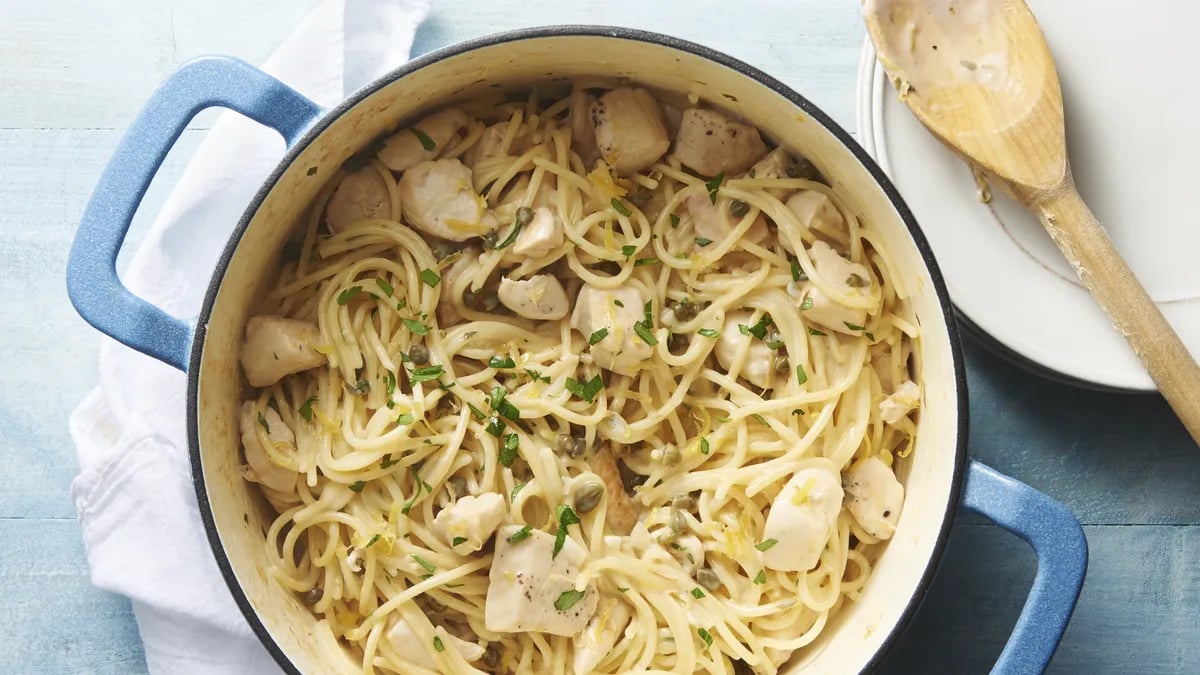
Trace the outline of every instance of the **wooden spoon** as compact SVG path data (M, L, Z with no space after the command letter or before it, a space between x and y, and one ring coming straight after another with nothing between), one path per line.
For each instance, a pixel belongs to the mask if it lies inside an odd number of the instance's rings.
M1194 439L1200 444L1200 368L1130 269L1076 190L1067 157L1062 96L1055 64L1039 26L1024 0L864 0L864 17L880 61L908 106L937 138L1032 211L1146 367L1157 386Z

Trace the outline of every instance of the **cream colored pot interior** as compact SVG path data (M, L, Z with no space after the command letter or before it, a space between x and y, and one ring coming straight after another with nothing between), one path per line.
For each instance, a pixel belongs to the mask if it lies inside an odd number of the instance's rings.
M222 545L242 590L276 644L300 671L310 673L353 671L349 657L336 664L321 661L314 618L295 596L269 580L262 566L266 512L256 489L242 480L237 408L243 395L238 356L240 335L275 266L284 241L319 188L351 154L399 122L490 85L511 85L582 76L624 77L663 90L697 94L704 104L722 108L755 124L777 142L812 159L864 221L881 231L901 269L893 272L913 291L915 310L924 333L919 352L925 386L921 428L915 451L900 471L909 494L895 536L882 555L861 600L841 611L813 645L797 656L785 672L843 673L861 671L882 645L917 590L934 552L953 491L959 410L954 364L944 314L922 256L888 197L862 165L835 136L777 92L738 71L681 49L616 37L565 35L521 39L469 50L421 68L377 90L336 120L294 160L262 203L229 264L209 319L199 374L199 435L203 478Z

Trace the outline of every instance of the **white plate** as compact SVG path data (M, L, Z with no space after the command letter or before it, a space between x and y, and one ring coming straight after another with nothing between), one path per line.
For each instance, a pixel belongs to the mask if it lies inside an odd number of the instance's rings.
M1200 3L1150 2L1137 7L1127 0L1028 0L1044 31L1058 65L1064 93L1071 162L1079 189L1121 252L1193 354L1200 354L1200 174L1196 167L1200 141L1199 90L1192 86ZM1156 389L1145 370L1082 285L1037 221L1008 198L996 193L991 204L980 203L970 170L927 132L897 98L867 42L859 75L858 125L861 140L895 182L930 241L956 306L969 320L1015 354L1065 376L1105 387L1149 391Z

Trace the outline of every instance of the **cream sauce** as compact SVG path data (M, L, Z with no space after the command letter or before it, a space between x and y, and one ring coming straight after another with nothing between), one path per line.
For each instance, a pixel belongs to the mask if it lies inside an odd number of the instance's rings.
M1002 89L1009 84L1009 50L1003 0L863 0L863 10L868 22L875 24L877 48L882 62L902 93L930 94L934 91L968 85L981 85L990 89Z

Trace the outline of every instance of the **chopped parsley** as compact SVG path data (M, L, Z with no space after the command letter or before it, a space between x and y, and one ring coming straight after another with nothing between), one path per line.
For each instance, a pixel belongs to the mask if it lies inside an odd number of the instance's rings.
M808 379L805 368L804 368L803 364L798 364L796 367L797 382L800 386L806 383Z
M679 225L680 220L679 216L674 214L670 214L670 227L675 228Z
M423 149L427 152L435 150L437 146L435 142L426 134L416 127L412 127L410 130L418 139Z
M368 542L363 548L368 548L378 542L382 535L375 533Z
M497 386L492 389L491 395L489 402L493 410L504 417L515 421L520 419L520 410L514 405L506 400L507 390L501 386Z
M510 500L515 501L519 492L527 485L529 481L523 481L515 485L510 495Z
M527 524L509 536L506 540L510 543L518 543L531 536L532 526Z
M488 365L490 368L503 369L508 369L515 368L516 365L514 360L510 357L501 357L497 355L493 355L488 361Z
M594 400L596 396L603 388L603 382L600 375L598 374L590 380L581 382L572 378L566 378L566 389L572 394L578 398L590 403Z
M499 455L499 460L502 465L506 467L511 467L517 457L519 439L516 433L505 435L503 445L500 450Z
M701 438L700 445L700 449L702 453L706 455L710 453L710 444L707 438Z
M397 417L396 424L401 426L406 425L411 425L415 420L414 416L409 413L404 413Z
M711 647L713 642L713 638L709 631L703 628L699 628L697 632L700 638L705 642L706 648Z
M444 375L444 369L442 365L433 365L420 368L417 368L412 371L411 379L415 383L425 382L435 380Z
M480 421L484 420L487 416L483 411L472 403L468 402L467 404L472 414L476 419Z
M585 596L585 592L572 589L561 593L554 603L555 610L564 611L569 609L579 602Z
M705 247L711 244L712 240L703 237L699 237L694 240L696 244L701 247Z
M465 537L459 536L453 538L452 543L452 547L456 547L461 544L465 543L469 540Z
M641 258L635 261L635 267L645 266L650 265L659 264L660 260L655 257L648 257L646 258Z
M493 415L489 419L485 429L489 434L499 438L507 426L504 421L498 416Z
M754 325L748 328L748 333L761 340L765 338L768 328L773 322L773 320L769 314L764 314ZM739 331L741 327L739 324Z
M336 301L338 305L345 306L356 296L362 291L362 286L356 285L343 290L337 297Z
M441 279L439 275L431 269L425 268L420 271L419 276L422 281L431 288L435 288L439 283Z
M376 283L381 290L388 296L392 296L394 292L394 288L392 285L382 278L376 278Z
M870 331L864 333L864 334L871 342L875 342L875 336Z
M757 421L762 424L767 425L768 423L765 417L761 414L755 413L750 416Z
M803 311L811 310L813 307L813 301L811 297L805 297L805 298L800 306L800 310Z
M257 415L258 422L262 426L266 433L270 434L270 428L267 422L263 413L260 410Z
M634 332L646 343L651 346L657 345L658 341L651 331L651 330L644 322L639 322L634 325Z
M630 590L629 587L622 587L618 586L617 588L618 592L624 593Z
M704 183L707 188L711 203L715 205L717 198L717 194L724 180L724 175L723 172Z
M568 505L560 505L556 508L556 512L558 523L558 528L552 554L552 559L556 557L564 545L567 534L567 528L571 525L577 525L581 522L577 514Z
M691 594L694 598L699 599L705 597L703 590L696 586L691 592Z
M797 260L790 260L790 270L793 281L798 282L803 281L808 279L807 274L805 273Z
M350 490L356 493L361 493L365 486L365 482L360 480L353 483L349 486Z
M778 540L772 538L762 541L754 547L761 552L764 552L770 549L778 543Z
M590 335L588 341L588 345L594 345L600 342L608 336L609 332L608 328L604 327L597 330Z
M385 455L380 464L380 469L387 469L399 463L399 460L393 460L390 453L387 455Z
M531 369L525 369L526 374L528 374L532 379L536 381L540 381L546 383L551 383L551 378L544 376L538 371Z
M631 211L617 198L613 197L610 202L613 209L623 216L628 217L631 215Z
M314 415L312 407L317 401L319 397L311 396L303 402L299 409L299 413L302 418L309 422L313 421Z
M760 570L760 572L754 577L753 582L754 584L759 585L765 584L766 578L765 570Z
M434 636L433 641L433 645L436 652L444 652L445 648L443 642L439 636Z
M627 260L633 255L637 252L637 247L632 245L625 245L621 247L621 252L625 259Z
M370 383L365 380L359 380L352 386L347 383L346 387L349 392L355 395L364 395L370 392Z
M791 413L793 415L801 416L805 415L805 412L801 409L797 408L792 410Z
M861 325L852 324L852 323L843 321L844 325L850 330L855 331L862 331L866 328Z
M808 329L809 334L813 336L827 336L827 333L824 332L810 326Z
M437 572L437 567L426 560L415 554L412 554L411 557L414 561L429 573L431 574Z
M394 394L397 382L395 373L389 369L386 373L386 381L385 386L386 392L389 397Z
M427 335L429 332L429 327L416 319L402 318L403 324L415 335Z
M717 330L709 328L704 328L697 331L699 335L710 338L715 339L720 335Z

